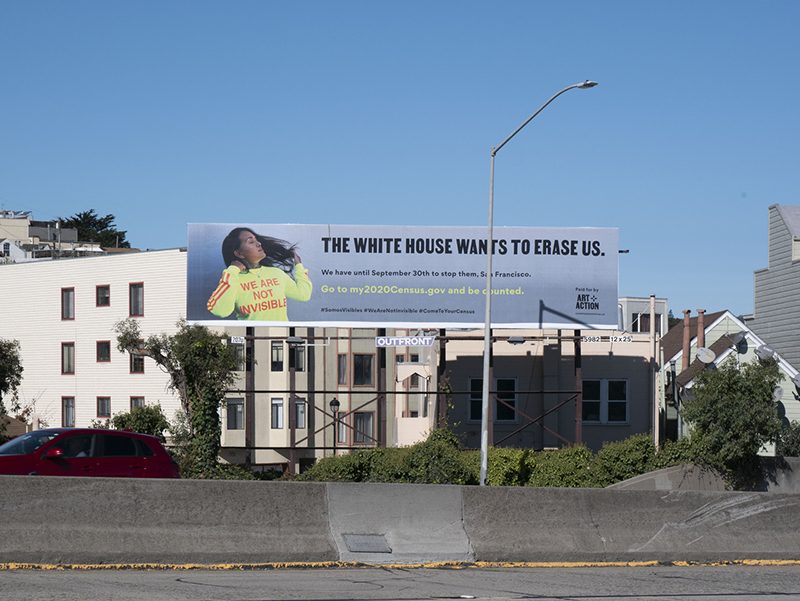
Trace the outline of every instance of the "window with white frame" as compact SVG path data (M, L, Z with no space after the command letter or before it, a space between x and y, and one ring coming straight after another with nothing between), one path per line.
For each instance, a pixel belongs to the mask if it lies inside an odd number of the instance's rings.
M482 418L482 378L472 378L470 381L469 419L473 421L480 421Z
M583 380L582 418L585 423L614 424L623 424L628 422L628 399L629 393L627 380L615 379L598 379L596 380Z
M649 333L650 329L650 316L649 312L633 313L631 323L631 333ZM657 313L656 312L654 321L655 325L655 331L657 334L661 334L661 314Z
M307 405L305 399L296 399L294 403L295 417L295 429L304 429L307 427L306 420L306 416L307 412L306 409Z
M271 343L271 371L283 371L283 346L284 344L282 340L273 340Z
M271 401L271 422L270 420L271 429L283 429L283 414L284 402L282 398L272 398Z
M516 380L513 378L498 378L495 380L496 392L496 397L494 411L494 421L514 421L516 418L515 412L516 402ZM482 378L472 378L470 381L470 390L469 419L473 421L480 421L482 418L482 386L483 382ZM505 403L499 402L501 398ZM490 398L492 393L490 390Z
M338 354L337 359L337 383L340 385L347 385L347 354Z
M227 430L240 430L244 429L244 398L228 398L226 401L226 426Z

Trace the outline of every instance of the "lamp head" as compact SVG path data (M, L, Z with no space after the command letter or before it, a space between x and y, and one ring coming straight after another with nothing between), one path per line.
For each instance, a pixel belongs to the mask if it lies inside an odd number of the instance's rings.
M332 412L336 413L337 412L338 412L340 406L340 402L334 397L330 402L329 404Z
M580 89L586 89L594 87L598 85L598 82L593 81L589 80L586 80L576 86Z

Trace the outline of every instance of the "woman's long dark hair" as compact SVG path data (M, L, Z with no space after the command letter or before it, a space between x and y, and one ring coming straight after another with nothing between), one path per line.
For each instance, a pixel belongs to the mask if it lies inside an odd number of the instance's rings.
M256 237L266 254L265 258L260 261L260 266L275 267L291 274L295 265L294 253L297 246L281 239L259 235L250 228L238 227L232 230L225 238L222 243L222 254L225 265L229 266L235 260L240 260L234 254L241 244L239 237L242 232L250 232Z

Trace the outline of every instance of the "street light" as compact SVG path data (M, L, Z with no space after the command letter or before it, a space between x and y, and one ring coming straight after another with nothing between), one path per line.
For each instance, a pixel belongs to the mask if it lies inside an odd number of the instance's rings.
M336 452L338 432L338 412L340 407L340 403L334 396L329 404L333 417L333 456L336 457Z
M496 153L502 148L531 121L559 96L572 89L587 89L596 86L597 82L587 80L565 87L551 97L522 123L515 131L508 136L497 146L492 148L490 154L490 180L487 235L487 268L486 273L484 339L482 402L481 431L481 452L480 485L485 486L488 468L488 425L489 403L489 381L491 338L491 285L492 267L494 184L494 166Z

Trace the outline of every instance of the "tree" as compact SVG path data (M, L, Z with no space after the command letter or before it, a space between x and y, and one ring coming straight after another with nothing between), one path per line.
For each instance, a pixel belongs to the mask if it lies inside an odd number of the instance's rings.
M692 427L690 435L704 459L722 471L733 485L747 485L760 475L758 452L765 444L777 441L781 428L781 424L773 397L773 392L781 377L777 363L773 360L752 362L738 366L735 360L729 360L716 369L707 369L699 375L693 388L693 398L683 401L682 416Z
M12 411L19 411L19 406L17 392L22 380L23 367L21 362L19 341L13 340L8 340L0 339L0 437L4 433L6 425L5 420L7 413L3 400L8 395L10 395Z
M219 411L226 391L234 381L237 362L234 349L226 343L223 335L213 333L207 327L190 325L180 319L177 324L178 332L172 335L153 335L143 339L138 321L128 319L116 324L117 348L122 352L134 353L150 357L170 376L170 388L178 394L187 420L189 440L188 448L197 474L215 474L220 446L221 426Z
M118 413L110 419L110 423L113 428L119 430L126 430L146 434L158 437L163 443L165 440L164 431L168 429L170 425L165 416L160 405L149 405L132 408L129 412Z
M102 247L130 248L130 243L125 239L127 231L117 230L114 223L115 217L112 213L102 217L98 216L93 209L77 213L71 217L61 220L64 227L77 229L79 240L96 242Z

